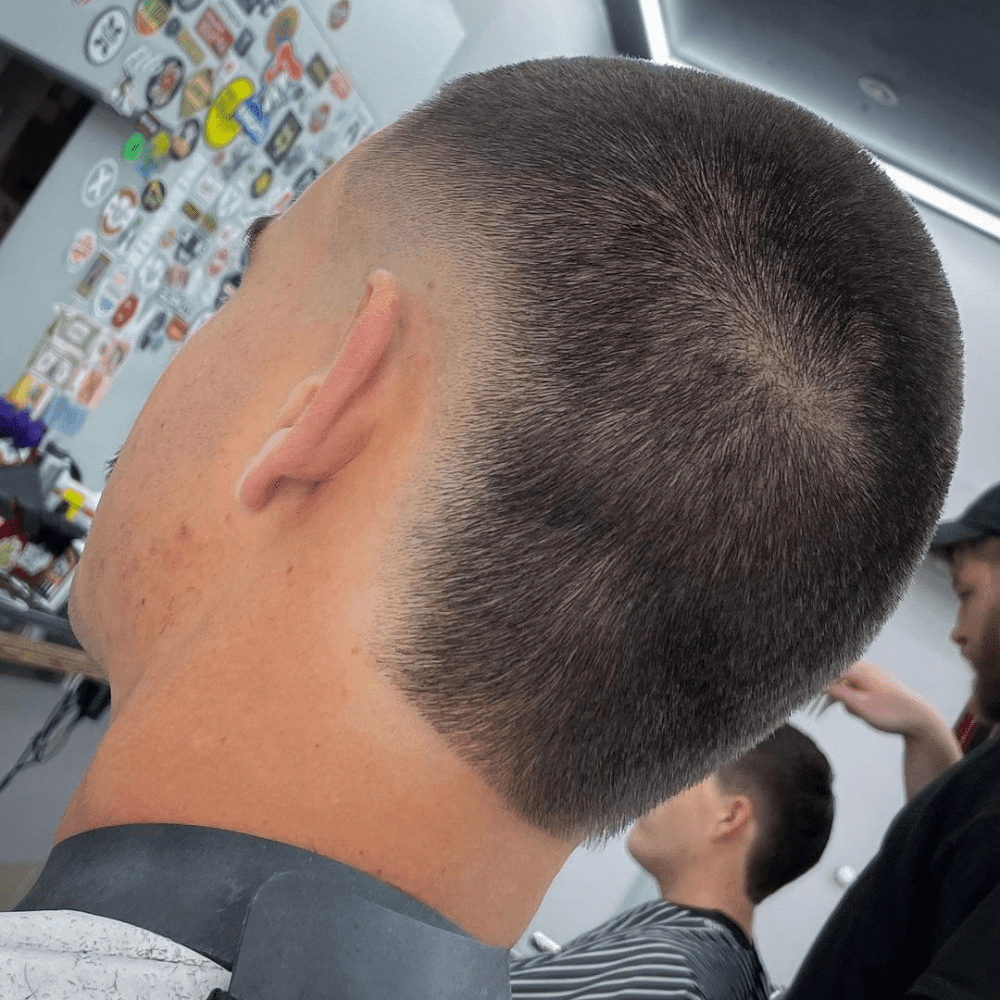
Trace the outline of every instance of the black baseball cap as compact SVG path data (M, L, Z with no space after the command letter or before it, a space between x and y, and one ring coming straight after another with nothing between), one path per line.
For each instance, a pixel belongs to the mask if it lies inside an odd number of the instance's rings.
M1000 482L988 490L978 498L955 520L942 522L938 527L931 543L930 550L940 555L942 550L957 543L974 541L989 536L1000 536Z

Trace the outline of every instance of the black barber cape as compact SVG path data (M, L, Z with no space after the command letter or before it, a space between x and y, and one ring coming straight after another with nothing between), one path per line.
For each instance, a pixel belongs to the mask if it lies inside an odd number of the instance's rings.
M881 849L847 893L822 930L783 1000L917 1000L997 1000L1000 996L1000 742L994 736L930 784L898 814L886 834Z
M35 886L13 912L70 910L121 921L177 942L233 972L228 991L213 990L211 995L246 1000L320 1000L509 1000L508 952L481 944L431 908L371 876L334 860L285 844L230 831L186 825L138 824L88 831L56 844Z

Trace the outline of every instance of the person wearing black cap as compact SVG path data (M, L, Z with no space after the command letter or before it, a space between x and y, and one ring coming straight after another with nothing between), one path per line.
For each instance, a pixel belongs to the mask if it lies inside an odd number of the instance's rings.
M977 715L994 728L990 738L963 758L953 735L940 733L943 722L930 705L869 664L859 663L828 692L854 713L882 730L904 734L908 755L923 743L927 766L936 741L942 765L921 790L911 787L914 760L906 762L909 802L894 820L879 851L830 918L806 958L784 1000L836 998L930 998L934 1000L976 1000L997 997L1000 980L1000 951L996 947L1000 914L1000 741L996 737L1000 714L1000 487L998 483L976 500L957 520L940 524L931 544L931 554L947 560L960 607L951 637L975 673L973 700Z

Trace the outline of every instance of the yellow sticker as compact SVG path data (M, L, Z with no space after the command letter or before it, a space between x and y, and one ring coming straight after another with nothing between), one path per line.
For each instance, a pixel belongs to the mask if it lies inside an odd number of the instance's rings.
M239 105L254 93L254 85L248 77L240 77L235 79L222 89L209 110L204 127L204 136L206 143L215 148L222 148L234 140L241 133L241 126L233 119L233 113Z

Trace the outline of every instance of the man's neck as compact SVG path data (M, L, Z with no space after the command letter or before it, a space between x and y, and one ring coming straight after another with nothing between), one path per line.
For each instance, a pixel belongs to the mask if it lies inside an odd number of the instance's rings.
M735 922L744 932L749 940L753 941L753 928L754 906L744 893L734 888L735 880L703 876L695 872L690 878L669 880L657 878L662 899L676 905L720 912Z
M510 948L522 934L553 878L577 844L552 838L512 816L501 800L404 705L396 692L360 670L335 682L312 670L307 697L296 697L291 671L267 690L244 671L213 670L210 680L194 671L171 674L169 683L140 682L113 719L57 830L56 843L84 830L135 823L176 823L232 830L286 843L346 863L406 892L437 910L477 939L495 947Z

